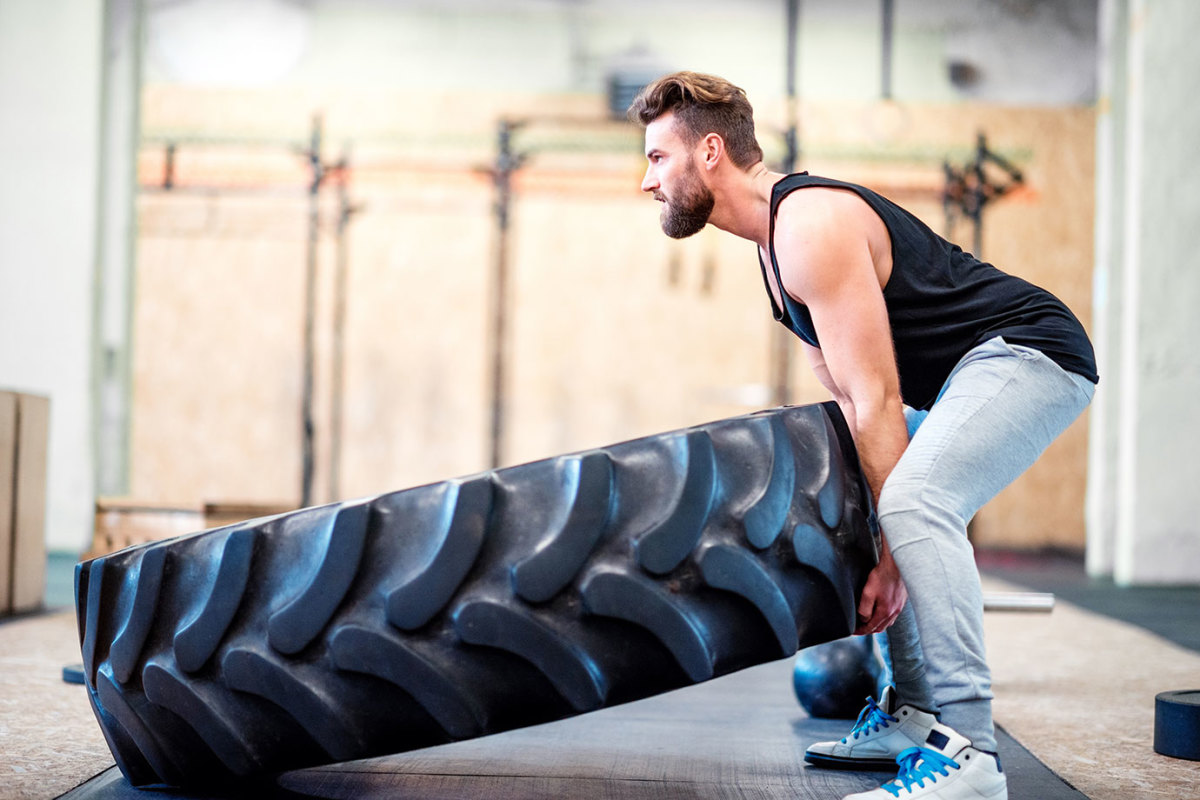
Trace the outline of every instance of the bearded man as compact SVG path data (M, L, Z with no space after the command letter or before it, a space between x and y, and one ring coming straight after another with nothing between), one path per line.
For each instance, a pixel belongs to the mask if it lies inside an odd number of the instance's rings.
M666 235L681 239L711 225L754 242L774 317L802 340L808 362L841 408L853 434L882 534L879 560L866 582L858 608L858 635L886 631L894 685L869 703L845 739L812 745L805 759L816 766L871 768L897 762L898 776L877 789L844 800L892 800L896 798L1007 799L1006 778L996 751L990 673L984 652L982 590L965 528L976 511L1027 468L1089 404L1098 378L1093 351L1083 327L1062 302L1046 291L979 260L934 233L913 215L866 187L803 173L784 175L768 170L755 136L752 109L743 90L716 76L680 71L646 86L630 107L630 117L644 126L647 169L641 188L663 203L661 222ZM929 412L910 439L905 413Z

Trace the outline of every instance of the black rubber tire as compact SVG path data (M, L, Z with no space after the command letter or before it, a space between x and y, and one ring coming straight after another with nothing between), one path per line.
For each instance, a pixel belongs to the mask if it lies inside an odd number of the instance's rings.
M856 601L876 555L865 487L847 427L835 403L777 409L357 501L314 508L133 547L76 566L76 596L86 683L94 710L120 769L134 786L202 786L335 761L363 758L507 730L622 703L793 654L797 648L846 636L854 628Z

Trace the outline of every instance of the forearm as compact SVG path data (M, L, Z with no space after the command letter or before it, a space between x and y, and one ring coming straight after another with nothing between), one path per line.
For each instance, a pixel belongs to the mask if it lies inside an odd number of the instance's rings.
M897 395L894 402L885 402L868 406L862 403L850 405L854 421L851 429L859 451L860 463L870 489L875 508L879 509L879 500L884 485L907 446L908 440L902 405ZM856 633L863 634L879 632L892 624L907 600L907 592L897 565L892 557L886 535L879 537L878 563L869 576L859 603Z
M851 431L859 455L860 465L872 495L872 499L877 508L883 486L908 444L907 428L904 419L902 402L898 396L875 398L866 402L848 396L839 400Z
M814 374L838 404L852 434L859 456L860 464L872 494L872 499L877 505L884 483L907 446L908 437L902 402L893 380L879 380L869 375L852 375L845 388L834 378L821 350L805 345L805 352Z

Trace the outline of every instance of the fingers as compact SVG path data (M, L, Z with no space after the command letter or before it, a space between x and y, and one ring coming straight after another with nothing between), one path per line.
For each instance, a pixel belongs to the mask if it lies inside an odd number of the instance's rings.
M864 635L873 624L877 605L871 583L870 577L861 596L857 611L857 625L853 633L859 635Z
M873 634L884 631L895 622L903 608L904 602L887 604L878 601L873 597L869 597L865 591L857 612L857 626L853 632L857 635Z
M875 614L876 606L876 602L873 594L868 590L864 590L857 609L857 619L860 626L871 620Z
M899 612L898 612L887 615L880 623L878 628L875 632L881 632L891 627L895 622L899 615Z
M859 635L874 634L886 630L895 621L895 617L889 617L883 614L879 614L865 620L860 619L860 625L855 629L855 634Z
M858 625L853 633L859 635L872 634L884 629L890 624L882 604L876 603L872 600L871 605L865 608L865 604L861 604L857 616Z
M901 612L907 600L907 591L897 571L889 573L877 567L868 575L857 610L857 626L854 633L860 635L877 633L885 630L893 624Z
M904 607L906 595L898 598L894 598L892 603L885 608L883 603L877 604L876 609L877 619L871 621L878 623L871 632L874 633L883 631L889 628L895 623Z

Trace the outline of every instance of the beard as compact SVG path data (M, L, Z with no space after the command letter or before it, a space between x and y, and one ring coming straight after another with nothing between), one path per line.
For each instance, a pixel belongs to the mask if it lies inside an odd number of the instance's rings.
M712 192L700 179L698 169L690 163L685 182L681 182L677 194L677 200L665 202L660 218L661 227L666 235L675 239L687 238L697 233L706 226L715 204L715 198Z

